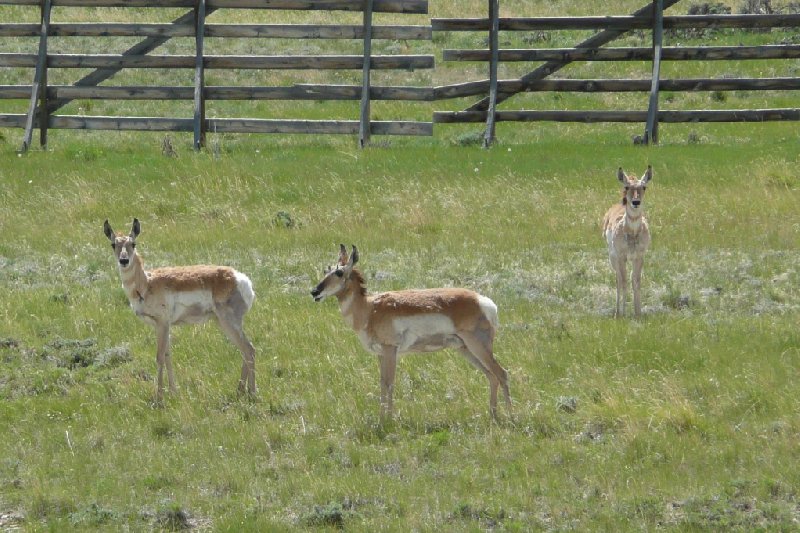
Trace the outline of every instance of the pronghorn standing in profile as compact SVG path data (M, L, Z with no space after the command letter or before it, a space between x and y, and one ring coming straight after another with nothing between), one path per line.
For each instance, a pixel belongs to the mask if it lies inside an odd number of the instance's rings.
M161 268L145 272L143 260L136 252L136 238L141 231L139 220L134 218L130 234L114 233L107 219L104 224L104 231L111 243L117 260L123 288L136 315L155 329L157 336L157 401L161 402L163 398L163 370L166 365L170 390L175 393L176 387L171 363L170 344L170 329L172 325L202 323L213 317L217 319L222 330L242 353L243 363L238 387L240 392L255 394L255 349L243 331L243 318L251 307L255 297L250 278L230 267L205 265Z
M644 255L650 243L650 235L648 223L644 215L643 199L647 185L652 178L652 167L648 165L645 174L639 179L632 175L626 175L622 168L618 168L618 178L624 188L621 202L614 205L606 212L603 222L603 233L608 245L610 262L616 274L616 303L615 316L621 318L625 313L628 280L626 268L628 259L632 260L632 277L634 312L636 318L641 317L641 304L640 287Z
M490 383L490 410L492 417L496 419L497 389L501 386L510 411L511 403L506 370L498 364L493 355L493 342L498 324L497 308L492 300L467 289L449 288L394 291L368 295L363 275L354 267L360 257L354 245L350 256L342 243L337 265L326 269L324 279L310 292L317 303L327 296L337 296L343 318L355 331L364 347L379 356L381 380L381 419L391 419L393 411L393 392L397 357L410 352L428 352L451 348L457 348L470 363L484 373Z

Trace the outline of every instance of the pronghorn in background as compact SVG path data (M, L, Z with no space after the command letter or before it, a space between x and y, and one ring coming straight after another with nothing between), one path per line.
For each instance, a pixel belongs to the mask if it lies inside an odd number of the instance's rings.
M497 390L501 385L509 411L511 406L507 373L493 357L493 342L498 325L497 307L492 300L467 289L447 288L394 291L368 295L362 273L354 267L360 258L355 245L349 257L346 248L342 243L337 264L326 269L324 278L310 293L317 302L329 296L336 296L345 322L354 329L364 347L379 356L381 380L381 419L391 419L393 411L393 390L398 356L411 352L430 352L450 348L457 348L470 363L484 373L490 383L490 410L492 417L496 419Z
M210 266L204 265L160 268L150 271L145 271L143 261L136 251L136 238L141 232L139 220L134 218L130 234L114 233L107 219L104 224L104 232L111 242L118 265L123 287L134 313L146 323L154 327L157 335L157 401L161 402L163 398L163 370L166 365L170 390L175 393L176 387L171 362L170 331L171 325L203 323L211 318L216 318L223 332L242 353L243 361L238 390L255 394L255 349L243 331L243 318L251 307L255 297L250 278L228 266Z
M633 175L626 175L622 168L618 168L618 178L624 188L621 202L614 205L606 212L603 222L603 233L608 245L610 263L616 274L616 301L615 316L619 318L625 315L627 292L627 262L630 258L632 265L632 277L634 312L636 318L641 317L641 303L640 288L644 255L650 243L650 234L648 224L644 215L643 200L647 184L652 178L652 167L648 166L644 175L639 180Z

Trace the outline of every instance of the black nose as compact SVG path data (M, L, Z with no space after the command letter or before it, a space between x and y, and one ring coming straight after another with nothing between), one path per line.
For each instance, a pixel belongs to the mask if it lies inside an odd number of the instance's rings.
M313 297L317 297L321 292L320 290L315 288L316 289L311 290L311 294Z
M119 263L123 266L127 266L129 263L129 259L123 259L125 258L121 259L120 258Z
M639 206L641 202L638 200L634 200L633 199L632 204L637 207Z

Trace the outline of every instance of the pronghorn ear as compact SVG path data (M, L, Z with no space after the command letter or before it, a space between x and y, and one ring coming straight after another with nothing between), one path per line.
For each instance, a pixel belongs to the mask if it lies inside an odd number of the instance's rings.
M647 184L652 178L652 166L648 165L647 169L644 175L642 176L641 181L643 185Z
M133 221L130 236L131 239L135 239L140 233L141 229L140 224L137 218L134 218Z
M620 182L624 185L627 185L627 178L625 173L624 172L622 167L618 167L618 173L617 177Z
M347 264L348 262L348 256L346 248L344 244L340 244L339 257L339 264L343 266Z
M115 243L115 235L107 219L106 219L104 223L104 232L108 239L113 243Z
M350 260L351 266L356 264L359 260L359 256L357 248L355 245L352 245L352 251L350 256Z

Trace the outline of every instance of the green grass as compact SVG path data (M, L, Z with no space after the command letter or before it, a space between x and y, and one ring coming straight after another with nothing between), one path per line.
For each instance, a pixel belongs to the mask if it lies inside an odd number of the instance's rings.
M798 411L798 240L800 187L795 132L781 125L736 126L705 132L716 140L693 146L680 141L646 149L631 146L612 129L558 130L538 142L504 143L490 150L417 141L360 151L349 142L230 137L220 155L182 150L177 158L162 157L157 142L63 136L58 150L17 157L9 141L0 154L3 192L0 251L1 426L0 516L25 530L195 528L217 530L390 529L618 530L791 529L796 522ZM371 290L448 285L468 286L494 298L502 318L495 354L511 375L515 418L490 423L485 379L454 353L408 356L399 364L394 425L378 425L378 369L374 357L365 353L332 302L314 304L308 294L341 242L358 244ZM139 249L149 266L214 262L230 264L252 276L258 297L245 325L258 351L256 400L235 396L240 356L213 325L175 329L173 349L179 392L154 408L154 333L138 321L127 305L101 224L106 217L120 230L135 216L143 222ZM604 211L617 197L616 166L640 173L651 162L656 173L646 201L655 239L645 265L643 321L612 320L613 279L598 225Z
M171 134L178 157L161 155L164 134L50 131L50 148L17 155L21 131L0 129L0 502L0 527L27 531L183 529L223 531L351 530L358 531L566 530L613 531L793 530L800 519L798 510L800 305L800 173L796 124L668 124L657 147L632 147L630 136L642 133L643 125L498 124L499 145L484 151L472 143L480 126L437 126L434 138L375 139L376 146L359 151L352 137L209 135L209 149L193 153L190 134ZM380 426L378 366L343 321L334 302L313 303L308 292L334 260L340 242L357 244L371 291L413 287L463 286L488 294L500 307L496 359L510 372L514 419L501 406L499 425L490 421L486 380L454 352L408 356L399 362L393 424ZM244 325L257 350L257 398L235 395L241 357L213 324L173 329L173 358L179 390L154 406L155 336L129 309L102 225L107 217L117 230L127 230L133 216L143 223L138 249L149 267L199 263L227 263L251 276L258 298ZM613 320L614 278L599 231L603 212L619 197L616 167L641 174L649 163L655 171L645 202L654 238L645 262L642 321ZM778 94L756 96L735 92L722 103L705 93L677 95L661 107L769 107ZM347 116L345 103L273 106L241 104L230 115ZM588 97L526 94L531 108L594 107ZM557 6L525 2L537 15L586 14L575 1ZM639 96L592 96L611 108L644 108ZM433 16L464 16L461 4L432 2ZM453 34L434 47L480 46L471 35ZM476 78L483 74L467 65L442 76ZM375 106L381 116L408 116L397 106ZM472 102L439 102L437 108L461 109ZM631 13L640 3L625 2L613 14ZM469 13L483 14L484 2L469 1ZM743 62L736 67L752 73L766 65ZM110 104L95 102L92 113L111 113ZM718 75L698 64L691 76ZM4 8L19 20L22 7ZM591 76L595 65L575 74Z

